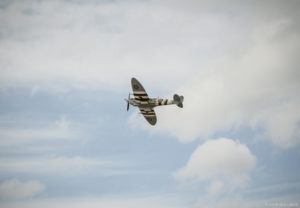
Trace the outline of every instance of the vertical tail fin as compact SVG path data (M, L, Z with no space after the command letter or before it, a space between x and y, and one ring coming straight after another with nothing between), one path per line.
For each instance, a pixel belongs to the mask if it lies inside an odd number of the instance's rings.
M180 96L176 94L174 94L173 98L174 102L178 107L183 108L183 103L184 97L182 96Z

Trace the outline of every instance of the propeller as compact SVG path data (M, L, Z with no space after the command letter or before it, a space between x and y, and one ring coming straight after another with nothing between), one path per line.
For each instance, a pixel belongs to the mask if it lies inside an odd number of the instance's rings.
M127 112L129 109L129 103L130 97L130 93L129 93L128 97L127 108Z

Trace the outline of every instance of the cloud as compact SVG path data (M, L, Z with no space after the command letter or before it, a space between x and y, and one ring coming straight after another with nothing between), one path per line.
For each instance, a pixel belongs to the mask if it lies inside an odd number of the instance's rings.
M79 156L69 157L47 156L41 156L38 158L34 157L20 158L0 158L0 168L3 173L12 174L10 173L18 174L22 173L42 175L50 175L54 174L69 175L83 174L90 173L90 171L94 171L101 170L101 174L107 175L120 174L125 174L127 173L126 169L130 164L124 161L122 162L118 161L108 160L92 159Z
M298 194L289 194L285 196L278 195L277 197L270 197L272 198L267 197L262 199L246 199L240 196L236 195L237 196L232 196L220 199L212 198L205 198L200 200L196 203L194 207L222 208L237 208L241 207L250 208L271 207L298 207L300 202Z
M298 195L293 194L286 196L282 196L260 200L246 200L239 196L235 196L217 200L210 198L201 199L195 203L193 202L182 200L182 195L164 194L152 195L144 196L138 195L122 196L114 195L95 197L81 197L71 198L73 197L48 198L20 201L3 201L2 205L9 208L15 208L22 207L27 208L51 207L74 208L87 207L91 208L102 207L116 208L120 207L127 208L136 208L140 207L151 208L159 207L165 208L172 207L177 208L190 207L199 208L197 207L237 208L241 207L252 208L257 208L267 206L276 206L280 203L286 206L299 206L300 201Z
M71 90L104 90L110 94L116 91L127 93L130 88L130 77L135 76L142 82L150 96L171 97L175 92L185 96L184 109L179 109L175 106L157 107L158 124L154 127L150 127L141 115L134 113L129 119L130 125L137 129L149 129L149 132L162 132L172 135L182 142L188 142L200 139L217 138L216 135L229 134L243 126L252 128L254 137L263 138L283 148L292 148L299 144L299 64L299 3L295 1L286 2L274 1L270 4L258 1L228 2L216 1L178 1L51 1L17 1L1 3L0 22L0 90L11 88L30 89L32 96L43 91L67 92ZM242 188L249 179L249 174L255 165L255 158L246 146L228 139L218 139L201 144L191 156L185 167L173 174L180 181L203 186L208 195L219 195L225 192ZM69 174L92 172L97 169L107 173L127 171L120 166L106 161L78 156L65 157L55 156L39 156L41 158L1 158L0 163L1 170L6 173ZM56 122L28 127L17 125L13 128L1 127L0 134L2 151L18 152L17 145L23 149L25 145L40 148L36 143L41 142L49 143L77 139L81 133L80 129L65 117ZM139 204L134 200L127 204L123 200L116 204L111 201L107 204L113 206L129 205L152 206L149 200ZM227 205L243 207L243 201L238 198L232 202L228 198ZM28 207L41 207L54 205L47 202L32 202ZM91 204L83 202L74 205L82 208ZM206 149L219 151L214 155ZM199 157L206 152L210 157ZM68 206L73 207L74 203L65 202ZM60 202L56 202L54 207L61 206Z
M207 189L206 192L211 195L216 195L221 192L224 187L224 183L221 181L215 180L217 181L213 181Z
M169 35L176 32L177 26L168 23L173 19L169 15L174 16L171 11L165 10L150 4L146 6L142 3L137 2L133 8L129 3L116 2L110 3L84 3L80 4L69 2L54 1L50 2L33 2L29 5L23 2L13 2L6 7L1 14L2 37L0 41L1 67L1 87L33 87L33 93L38 89L64 92L73 89L103 89L120 91L127 83L133 75L140 77L148 77L147 81L154 81L157 73L173 79L173 84L187 72L180 69L185 66L184 61L179 60L173 65L174 57L179 55L178 45L173 44L178 37L173 38ZM184 43L185 37L179 37L180 41ZM165 49L156 50L163 44ZM29 14L23 11L31 10ZM170 67L171 63L172 74L170 74ZM166 83L161 79L160 84ZM184 22L179 23L184 27Z
M166 195L154 196L150 195L150 196L122 196L90 197L63 198L50 198L39 200L34 200L23 202L13 202L5 203L5 207L14 208L16 207L33 208L43 207L48 208L52 207L63 208L76 208L87 207L92 208L103 207L116 208L120 207L127 208L137 208L141 207L150 208L165 208L172 207L176 208L185 207L179 199L172 195Z
M282 100L288 97L291 103L297 103L300 79L298 53L300 48L298 18L299 3L294 2L286 4L276 0L271 8L269 4L258 2L229 3L201 1L169 2L161 3L157 1L143 2L96 2L81 3L54 1L35 1L30 4L22 2L14 2L7 4L1 12L0 67L2 89L13 88L30 88L33 95L38 91L66 92L73 89L99 89L109 91L122 91L130 86L129 82L131 77L136 76L146 87L151 97L166 95L170 97L176 92L185 96L184 109L170 108L159 109L157 128L174 136L184 143L201 138L212 138L216 133L233 131L241 126L250 126L255 130L263 128L256 121L263 123L266 139L285 148L293 147L298 144L299 116L289 119L289 124L293 129L293 134L283 133L290 130L286 127L277 135L276 130L277 124L271 123L267 114L270 110L274 112L283 105ZM276 120L285 120L291 112L282 112ZM130 123L139 123L134 120Z
M224 193L224 191L233 191L246 185L249 179L248 175L255 165L256 159L245 145L239 143L227 138L223 138L215 140L210 140L199 146L197 148L190 157L186 165L175 173L174 174L175 179L192 185L202 183L206 181L210 181L210 184L206 191L210 194Z
M219 131L229 131L254 122L259 118L264 124L264 129L269 140L282 147L292 147L298 144L295 140L299 138L296 134L281 134L274 136L275 126L262 117L271 107L274 111L281 105L280 100L288 95L293 103L299 100L299 74L297 53L299 49L299 27L297 23L299 3L294 1L286 4L276 0L272 6L260 2L228 3L200 1L170 2L160 3L156 1L135 3L135 4L121 2L107 3L76 3L56 1L33 2L30 4L19 2L8 3L1 12L1 31L0 50L1 88L18 87L26 87L32 89L32 94L45 90L65 92L71 89L104 89L110 91L123 91L129 84L130 77L135 76L156 93L152 96L172 95L176 91L185 96L185 108L178 114L178 109L172 108L159 113L160 130L175 136L181 141L186 142L205 137L210 138ZM290 125L296 127L298 132L297 118ZM290 145L283 145L283 139Z
M37 195L42 192L45 188L45 186L39 182L37 181L32 181L22 182L16 179L11 179L13 180L7 180L0 184L0 195L1 199L6 200L18 200L31 198Z
M204 60L201 70L196 70L188 82L177 89L177 93L185 95L184 109L179 109L172 107L166 107L162 110L157 108L158 116L157 128L174 136L183 142L188 142L193 140L214 137L216 133L233 131L242 126L252 127L256 135L260 135L259 131L263 130L267 139L275 144L285 148L297 145L299 140L299 112L296 106L299 102L300 76L298 68L299 60L295 55L300 48L299 39L299 29L289 33L290 29L295 23L292 15L283 17L282 14L271 20L264 19L261 23L250 24L248 33L233 23L227 25L233 33L234 41L230 37L230 32L224 29L222 37L231 44L220 43L219 49L226 50L226 53L222 53L216 56L212 61ZM253 122L259 125L253 126ZM259 119L260 123L256 123Z
M78 137L82 136L82 132L79 127L79 126L68 120L63 116L59 120L41 126L41 125L33 127L15 127L20 124L15 124L14 127L8 127L4 125L6 123L12 122L15 123L15 121L9 120L4 122L3 127L0 127L0 137L1 142L0 146L6 147L9 146L17 146L36 143L43 141L52 141L52 142L60 140L73 140L78 139ZM27 125L30 123L28 121Z
M262 114L260 115L252 122L253 128L264 128L265 130L262 134L258 134L258 138L264 138L271 141L271 142L284 148L288 148L296 146L300 143L300 111L297 109L300 104L300 100L284 100L281 104L267 110Z

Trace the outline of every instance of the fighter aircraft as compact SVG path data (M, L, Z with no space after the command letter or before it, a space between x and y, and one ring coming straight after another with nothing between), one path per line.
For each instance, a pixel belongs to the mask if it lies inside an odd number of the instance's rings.
M145 118L151 125L155 125L157 121L156 115L154 111L154 107L160 106L163 105L167 105L176 104L178 107L183 108L183 103L184 97L176 94L173 95L173 100L171 99L167 99L149 98L145 90L141 84L136 78L131 78L131 82L134 98L130 98L130 92L127 99L124 100L127 102L127 110L128 112L129 108L130 105L137 106Z

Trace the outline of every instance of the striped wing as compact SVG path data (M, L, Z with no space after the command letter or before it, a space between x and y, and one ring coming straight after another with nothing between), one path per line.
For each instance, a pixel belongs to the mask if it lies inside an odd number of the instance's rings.
M153 109L154 108L147 108L139 107L139 108L141 112L145 118L151 125L155 125L157 120L156 115Z
M145 105L149 103L149 98L145 90L138 80L134 78L133 77L131 81L133 93L135 98L135 101L140 104Z

